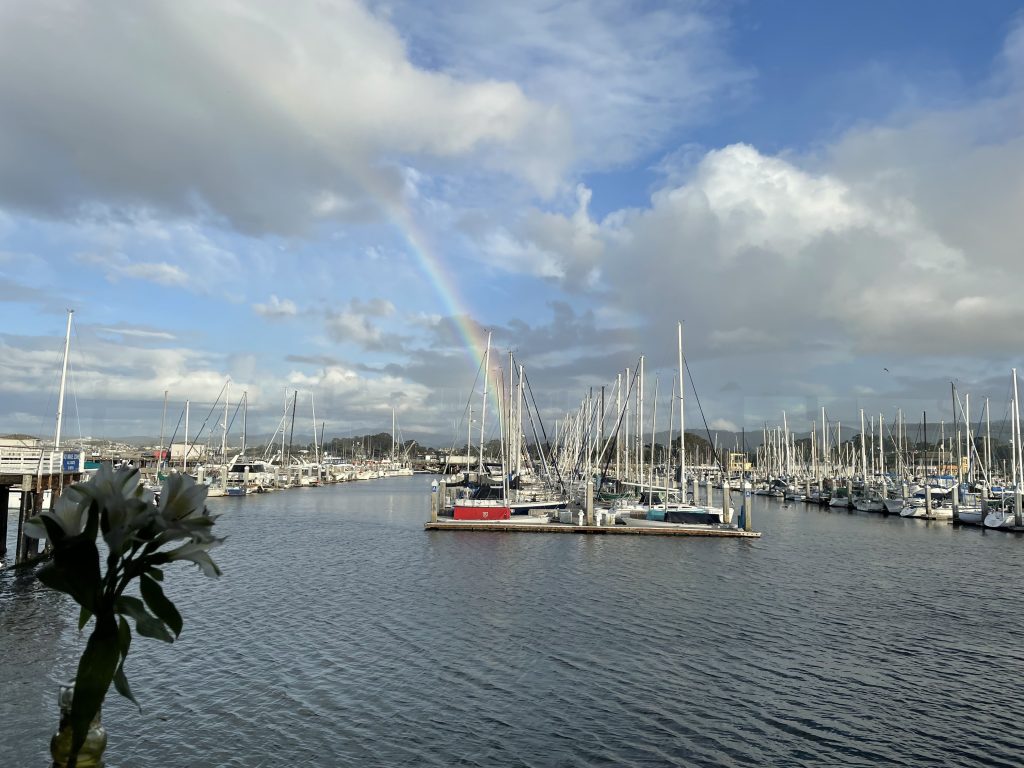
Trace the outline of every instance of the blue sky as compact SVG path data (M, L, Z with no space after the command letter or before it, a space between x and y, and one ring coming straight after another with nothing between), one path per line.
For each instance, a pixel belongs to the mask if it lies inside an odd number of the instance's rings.
M157 434L165 390L175 414L185 399L209 405L230 377L233 397L248 390L253 429L273 430L286 390L299 390L335 435L389 429L392 406L407 436L446 442L469 394L484 329L492 329L500 357L515 349L552 421L643 353L651 372L671 379L676 321L686 321L688 354L710 421L725 428L811 419L821 403L837 413L948 410L949 381L1004 406L1010 367L1022 364L1016 348L1024 192L1024 18L1012 2L526 2L513 4L381 2L247 3L10 4L0 17L0 253L3 365L0 431L51 432L65 307L76 309L70 435Z

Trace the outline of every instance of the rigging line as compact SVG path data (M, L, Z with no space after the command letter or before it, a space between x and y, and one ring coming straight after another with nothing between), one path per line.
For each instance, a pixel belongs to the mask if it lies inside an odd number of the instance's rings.
M84 438L81 423L81 416L77 396L77 387L75 386L73 361L69 359L69 376L72 381L72 396L74 403L77 427L78 425L79 441L80 445L84 443ZM72 327L76 341L75 349L78 350L81 346L81 339L78 331L77 322L72 315Z
M198 432L186 448L186 460L191 453L193 448L201 437L210 418L210 417L218 405L221 397L223 395L230 380L229 378L224 384L217 398L211 407L203 423Z
M57 404L57 394L52 390L48 389L47 400L47 407L44 413L56 414ZM37 434L42 436L46 434L45 429L47 418L44 414L40 414L38 418ZM63 341L61 341L60 348L55 354L54 364L51 369L55 369L59 371L63 353ZM54 434L54 426L51 422L50 435ZM59 373L57 379L59 387ZM43 445L42 439L39 446Z
M629 398L633 390L633 386L637 379L640 368L638 359L638 363L634 368L633 375L629 383L623 402L623 406L618 415L614 430L607 440L604 448L602 451L602 455L606 452L612 441L617 435L622 423L624 415L629 405ZM599 492L603 484L609 466L612 458L612 454L608 453L604 466L601 473L601 477L595 493ZM622 478L616 478L618 482Z
M441 474L448 474L448 470L450 466L450 458L455 449L456 442L460 441L461 437L460 433L462 422L462 418L469 419L469 413L475 394L475 388L480 378L480 374L485 362L485 356L481 356L473 383L471 386L464 410L456 428L456 433L453 439L452 445ZM467 455L467 472L469 467ZM467 451L470 451L470 446L467 446Z
M684 355L683 359L684 367L689 378L692 390L707 433L713 457L724 475L725 469L718 455L718 453L711 438L710 430L698 396L691 372L688 365L688 362ZM744 443L745 441L745 433L744 435Z
M541 429L541 434L545 443L537 447L543 459L547 463L544 457L544 445L550 445L548 439L542 418L533 393L528 377L524 370L524 380L530 401L537 416ZM565 492L565 485L558 466L558 462L554 461L554 457L552 456L552 462L558 483L563 492Z
M179 414L179 418L174 430L170 437L166 448L168 465L170 465L171 459L171 449L178 430L184 417L185 410L183 405L181 412Z

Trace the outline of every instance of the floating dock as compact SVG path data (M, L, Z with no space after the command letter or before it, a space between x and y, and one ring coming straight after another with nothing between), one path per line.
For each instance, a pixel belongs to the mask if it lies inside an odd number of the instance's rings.
M608 535L675 536L731 538L761 538L760 532L729 528L715 529L651 527L636 527L621 525L578 525L554 522L537 524L472 521L438 521L424 523L425 530L509 532Z

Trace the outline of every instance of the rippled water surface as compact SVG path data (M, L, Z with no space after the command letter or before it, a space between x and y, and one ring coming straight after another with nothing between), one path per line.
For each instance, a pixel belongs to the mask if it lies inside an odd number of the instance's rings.
M1010 534L761 501L754 521L765 537L754 541L646 537L424 532L430 480L417 476L208 502L229 542L215 553L225 576L211 581L192 568L168 573L167 588L185 618L185 631L173 646L137 638L126 668L143 714L112 692L104 709L109 766L579 766L610 765L751 766L1021 766L1024 744L1016 715L1022 701L1020 566L1024 540ZM44 766L56 715L56 684L71 675L84 641L76 632L71 601L39 587L31 574L0 573L0 765Z

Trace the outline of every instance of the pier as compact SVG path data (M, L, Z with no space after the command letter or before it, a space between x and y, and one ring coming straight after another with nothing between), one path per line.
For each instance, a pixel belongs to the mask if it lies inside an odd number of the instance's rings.
M578 525L554 522L538 524L497 522L463 521L432 521L424 524L424 529L430 531L440 530L506 532L608 535L677 536L727 538L761 538L761 533L742 529L726 528L719 529L651 528L632 527L623 525Z
M12 490L20 491L20 501L18 508L15 565L32 562L40 556L39 541L24 534L24 526L27 520L44 510L48 490L51 503L57 499L65 485L81 480L84 463L84 453L80 451L47 451L37 448L21 448L1 447L0 452L0 505L5 510L0 516L0 561L6 560L8 552L7 544L10 495Z

